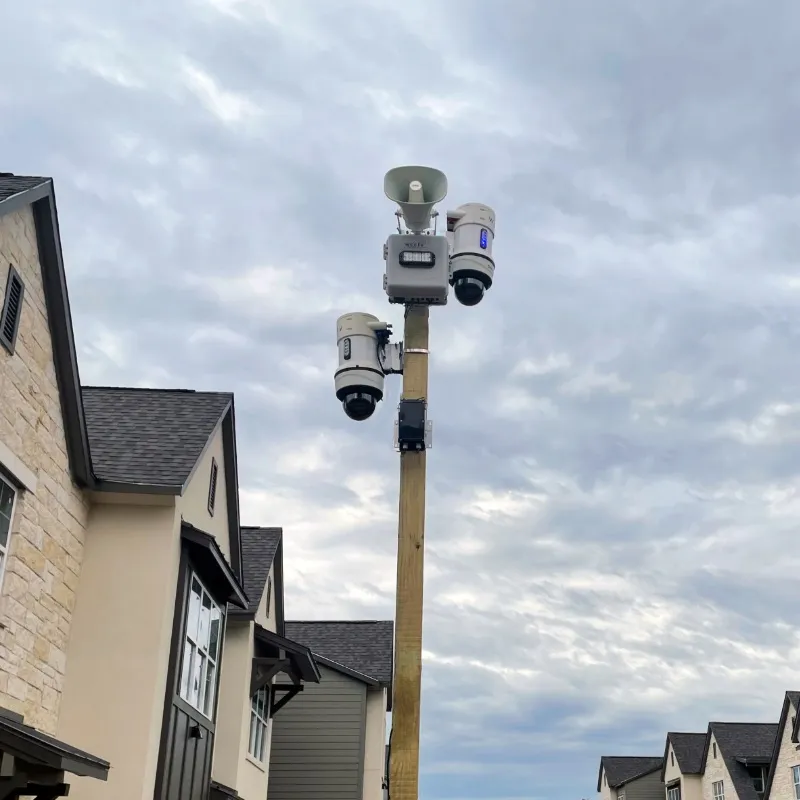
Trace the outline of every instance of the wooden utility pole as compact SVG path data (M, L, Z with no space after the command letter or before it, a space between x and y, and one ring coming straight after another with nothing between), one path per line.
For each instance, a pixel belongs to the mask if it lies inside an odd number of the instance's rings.
M389 787L391 800L418 800L423 603L424 547L426 477L426 450L401 452L398 535L396 608L395 623L395 654ZM428 382L429 306L409 306L406 311L404 339L403 384L402 399L427 399Z

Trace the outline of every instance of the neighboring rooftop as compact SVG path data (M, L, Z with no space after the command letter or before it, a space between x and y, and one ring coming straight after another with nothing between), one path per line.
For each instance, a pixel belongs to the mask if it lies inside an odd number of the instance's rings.
M609 787L616 789L633 780L661 769L664 759L660 756L647 757L631 756L618 757L605 756L601 757L600 776L604 769ZM600 791L600 779L598 779L598 791Z
M43 177L17 176L12 173L0 172L0 203L16 195L29 190L49 181L51 179Z
M703 756L707 733L700 733L669 732L667 737L672 746L681 774L701 774L703 766Z
M393 668L393 642L394 630L392 621L298 621L285 623L285 637L308 647L314 654L339 664L387 686L391 684Z
M272 565L282 537L282 528L271 528L244 526L241 529L242 551L243 579L244 587L250 601L249 612L254 612L258 609Z
M128 484L164 487L180 487L185 484L222 417L232 402L233 394L195 391L102 387L81 387L93 471L98 480Z
M709 729L713 734L730 775L739 800L758 800L758 796L753 785L753 781L742 762L746 760L752 764L768 765L771 760L779 725L771 723L732 723L710 722Z

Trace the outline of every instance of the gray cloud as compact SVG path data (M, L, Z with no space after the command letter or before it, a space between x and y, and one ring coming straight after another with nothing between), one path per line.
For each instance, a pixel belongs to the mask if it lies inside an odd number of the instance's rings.
M449 172L452 203L484 198L498 210L497 283L478 309L451 306L433 313L431 399L436 445L430 454L423 774L424 794L441 800L577 798L592 792L600 753L660 752L667 728L703 730L709 719L774 720L800 644L794 613L800 418L798 234L797 41L800 12L789 0L768 3L504 2L491 12L472 0L390 7L375 0L278 4L253 0L171 0L131 4L48 0L3 8L0 21L14 32L0 52L0 69L17 77L0 92L4 169L54 176L83 378L86 382L227 389L236 391L243 511L247 522L285 526L289 616L387 616L392 614L397 468L390 437L397 385L373 420L350 425L332 397L334 321L338 313L362 308L402 322L380 294L380 243L390 229L392 209L380 194L383 170L402 162L431 163Z

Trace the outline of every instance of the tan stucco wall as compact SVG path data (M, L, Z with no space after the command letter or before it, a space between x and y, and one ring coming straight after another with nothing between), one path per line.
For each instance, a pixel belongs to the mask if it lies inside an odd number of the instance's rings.
M703 800L713 800L713 783L722 780L724 783L725 800L737 800L737 795L729 773L725 765L720 751L718 745L716 758L714 758L713 747L716 743L713 734L709 743L706 763L704 773L702 776L702 796Z
M249 682L253 651L252 622L236 622L228 624L225 635L218 700L217 733L212 771L212 778L231 788L237 788L241 753L247 749L247 732L242 723L243 715L249 712Z
M384 771L386 736L386 711L387 693L385 689L367 691L363 790L362 795L363 800L381 800L383 796L382 782L384 775Z
M52 734L56 728L66 663L66 651L83 553L88 503L71 479L32 215L29 209L0 217L0 294L5 292L9 262L17 268L25 284L22 315L14 356L0 347L0 443L37 478L35 493L24 492L18 497L0 603L0 619L7 629L0 631L0 704L23 714L26 722Z
M702 777L698 775L682 775L680 769L678 761L674 754L671 744L667 753L666 767L664 772L665 794L666 797L667 785L676 779L680 779L681 785L681 796L682 800L702 800Z
M268 577L263 590L259 606L256 613L255 620L258 624L274 633L277 633L276 622L276 596L274 582L274 566L270 568ZM272 596L270 604L270 611L269 616L266 611L267 603L267 587L271 586L271 592Z
M80 800L140 800L153 795L163 710L180 554L179 523L174 504L162 497L151 500L166 505L129 504L124 505L113 502L93 505L89 518L85 554L68 651L67 673L58 733L65 741L111 761L112 767L107 784L92 779L74 780L71 796Z
M223 459L223 441L220 425L211 439L192 476L182 496L178 502L179 512L185 520L201 530L214 536L222 551L230 563L230 541L227 512L226 481ZM212 458L217 462L218 472L214 516L210 515L208 509L208 497Z
M791 707L781 735L780 747L776 761L770 796L770 800L795 800L795 794L792 767L800 765L800 752L796 749L797 745L791 741L792 719L797 712Z

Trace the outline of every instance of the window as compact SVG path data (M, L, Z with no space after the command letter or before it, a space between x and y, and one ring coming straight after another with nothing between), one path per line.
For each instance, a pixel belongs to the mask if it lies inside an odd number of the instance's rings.
M675 765L674 752L671 751L670 753L671 765L673 766Z
M264 763L267 737L269 713L269 687L263 687L256 692L251 701L250 733L248 749L249 755Z
M796 800L800 800L800 766L794 766L792 769L794 788L794 792Z
M680 800L681 796L681 791L680 782L674 785L667 788L667 800Z
M4 575L11 529L12 520L16 497L16 493L13 487L0 476L0 586Z
M625 794L623 793L619 793L617 796L617 800L625 800Z
M724 785L723 781L717 781L712 784L713 800L725 800L724 789Z
M713 752L713 758L716 759L717 757L717 748L716 743L714 743L712 744Z
M218 471L218 467L215 459L212 458L210 477L208 500L208 511L212 517L214 514L215 502L217 485Z
M272 579L271 576L268 580L266 592L266 615L269 616L270 614L271 603L272 585Z
M752 766L747 768L749 774L753 782L754 788L759 797L763 797L765 789L767 775L766 774L767 767L761 766Z
M221 612L197 577L193 575L191 579L189 599L187 610L183 660L179 691L180 697L210 719L213 715L217 676L217 667L220 644Z
M13 265L9 265L9 269L2 309L0 313L0 343L10 354L14 353L21 315L24 292L24 285L19 274Z

